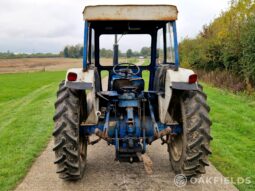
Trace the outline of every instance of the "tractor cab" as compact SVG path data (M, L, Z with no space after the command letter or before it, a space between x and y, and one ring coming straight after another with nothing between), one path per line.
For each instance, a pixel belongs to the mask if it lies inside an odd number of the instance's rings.
M178 46L176 29L177 9L174 5L114 5L110 6L104 5L99 6L87 6L84 11L85 25L85 33L84 55L83 68L86 69L92 66L96 67L102 80L101 74L105 72L109 74L108 91L116 91L120 92L127 88L132 89L131 86L139 92L144 91L144 84L143 75L147 75L148 86L147 90L153 90L154 78L156 73L155 69L159 66L169 66L177 69L179 65ZM141 60L137 54L128 55L128 51L139 51L143 48L148 50L145 55L141 55L147 62ZM107 59L103 58L107 55ZM109 52L112 48L112 52ZM108 54L104 53L108 51Z

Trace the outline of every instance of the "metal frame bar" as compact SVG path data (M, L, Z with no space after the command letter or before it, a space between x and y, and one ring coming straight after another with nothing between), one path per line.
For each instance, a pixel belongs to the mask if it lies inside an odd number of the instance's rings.
M157 30L155 30L151 35L152 39L151 46L151 63L149 67L150 76L149 79L149 90L152 91L154 87L153 88L154 83L155 73L157 67L158 67L156 62L157 46Z
M166 27L165 25L163 28L163 44L164 48L163 46L164 55L164 59L163 63L167 63L167 35L166 30L167 32Z
M177 30L176 21L175 21L171 23L173 24L174 41L175 56L175 65L178 69L180 65L179 60L179 54L178 45L178 41Z
M88 23L89 22L85 21L84 32L84 42L83 57L83 70L87 70L87 56L88 58L87 52L87 50L88 46L87 48L88 36L88 32L89 32L88 30L89 26L88 28Z
M153 123L154 132L154 136L157 137L159 133L159 128L155 118L154 113L153 107L150 100L148 98L149 108L150 114L152 123Z

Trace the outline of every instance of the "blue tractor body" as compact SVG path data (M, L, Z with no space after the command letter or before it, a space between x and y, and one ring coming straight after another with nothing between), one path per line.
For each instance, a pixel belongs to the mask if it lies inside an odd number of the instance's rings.
M110 66L103 66L99 63L95 63L99 76L99 80L103 78L101 75L101 71L107 71L109 74L108 91L103 91L97 92L101 99L100 105L105 108L105 112L100 117L99 124L90 126L86 125L81 127L82 131L88 136L95 134L106 141L110 144L115 145L116 151L116 160L127 161L134 161L138 153L146 153L147 144L151 144L152 142L169 134L174 128L176 133L181 132L182 127L178 124L161 124L155 115L157 112L157 94L161 92L155 91L153 85L155 78L155 72L158 66L156 63L157 54L151 54L151 63L147 66L139 66L138 70L134 65L130 66L119 66L120 70L129 67L130 69L130 74L136 72L136 75L124 74L124 75L116 73L113 69L116 65ZM138 33L150 34L152 38L152 49L156 44L156 31L158 27L166 28L167 24L173 28L175 62L170 65L177 70L179 66L178 46L176 25L175 21L153 22L137 22L139 21L117 22L108 21L102 22L91 22L85 21L84 43L84 47L83 69L86 70L90 66L89 53L88 48L89 50L92 35L90 35L94 29L95 33L95 42L99 42L100 36L104 34L121 35L125 33L130 34L130 33L137 34L137 31L127 31L127 25L133 25L141 27L141 31ZM145 83L142 74L144 70L150 71L149 86L149 91L144 91ZM95 60L99 60L99 54L95 54ZM101 51L95 49L95 53ZM113 28L110 30L107 28ZM178 128L181 130L176 130Z
M85 168L88 145L93 145L102 140L115 147L115 160L129 162L143 161L148 168L144 168L151 173L152 162L146 154L149 145L160 138L163 144L167 144L169 156L172 167L176 173L181 173L188 177L196 176L205 172L205 166L208 166L208 156L211 152L208 146L211 140L210 131L211 122L208 116L210 109L206 102L206 97L197 81L197 76L192 70L181 68L179 63L178 42L176 24L178 11L176 7L168 4L150 5L120 5L115 5L97 5L87 6L84 11L84 34L83 67L68 69L65 81L60 84L55 105L56 110L54 135L55 139L55 145L54 149L56 157L57 171L62 179L78 179L82 177ZM132 54L136 61L128 59L133 50L127 50L125 55L121 54L118 49L121 45L117 43L124 37L134 36L138 36L131 41L127 38L125 42L131 48L136 48L146 41L139 37L146 35L149 39L146 46L141 49L145 51L145 59ZM110 52L103 48L102 42L109 43L109 40L103 42L102 38L112 36L113 54L110 59L102 59L103 55L107 58ZM99 138L95 140L90 138L94 134ZM104 82L107 76L108 84Z

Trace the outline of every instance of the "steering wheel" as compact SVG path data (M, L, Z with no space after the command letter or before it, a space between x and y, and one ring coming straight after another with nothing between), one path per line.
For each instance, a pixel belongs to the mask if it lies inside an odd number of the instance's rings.
M122 63L115 65L113 68L113 73L116 75L123 77L134 76L140 73L140 69L139 66L136 65L131 63ZM131 68L130 70L130 66L134 66L136 68L137 72L133 72ZM121 66L126 66L126 68L122 68L118 69L117 68Z

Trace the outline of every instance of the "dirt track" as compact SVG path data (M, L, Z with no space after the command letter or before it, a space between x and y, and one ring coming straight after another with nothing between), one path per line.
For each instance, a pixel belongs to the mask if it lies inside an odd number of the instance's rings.
M233 191L237 189L231 185L221 184L222 183L212 184L198 184L194 185L190 184L187 186L180 189L174 185L174 174L169 164L167 149L165 145L163 147L158 140L154 145L150 146L148 152L154 164L154 171L153 175L147 175L145 171L142 163L121 163L114 161L114 147L108 145L102 141L98 144L94 146L89 146L87 166L84 177L81 181L75 182L65 182L59 179L55 173L56 169L53 163L54 159L54 154L52 150L53 146L53 141L51 141L47 148L37 160L24 180L16 189L18 191L75 191L102 190L169 190L175 191L177 190L188 191L216 191L220 190L225 191ZM207 173L204 177L215 177L220 178L223 176L212 166L207 169Z

